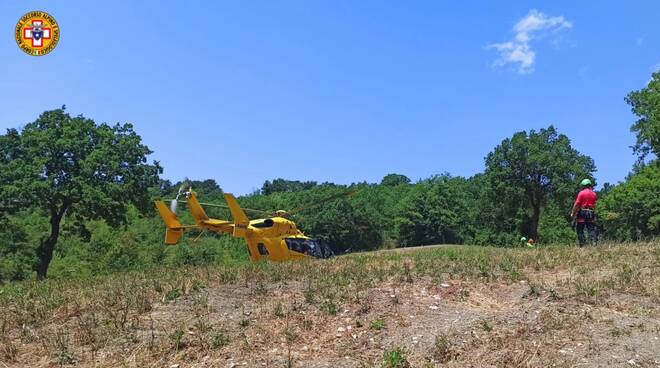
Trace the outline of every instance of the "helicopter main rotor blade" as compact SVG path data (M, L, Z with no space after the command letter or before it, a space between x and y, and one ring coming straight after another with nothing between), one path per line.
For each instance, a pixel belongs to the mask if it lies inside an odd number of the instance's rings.
M305 206L295 208L291 211L287 211L287 215L293 215L306 210L318 207L324 204L335 200L340 198L354 195L359 190L355 189L351 189L323 198L315 203ZM241 208L244 210L249 212L258 213L265 215L268 217L274 217L278 215L277 212L257 209L245 208ZM200 205L228 209L230 208L227 205L200 202ZM180 202L185 204L187 201L178 200L178 198L173 200L163 200L172 202L172 207L176 208L176 203Z
M200 205L213 207L217 207L227 209L229 209L229 206L220 204L201 202L199 202ZM268 214L272 213L270 211L255 209L245 208L241 208L246 211L261 213L264 214ZM176 202L185 204L188 202L181 200L163 200L166 202L172 202L176 201Z
M313 204L307 206L299 207L287 212L288 215L293 215L298 213L309 209L318 207L324 204L335 200L340 198L354 195L357 191L357 189L353 189L345 191L340 193L329 196L320 200Z
M218 207L222 208L229 209L229 206L225 205L209 203L200 202L201 205L207 206ZM247 208L241 207L244 211L247 211L261 213L266 214L270 213L269 211L256 209Z

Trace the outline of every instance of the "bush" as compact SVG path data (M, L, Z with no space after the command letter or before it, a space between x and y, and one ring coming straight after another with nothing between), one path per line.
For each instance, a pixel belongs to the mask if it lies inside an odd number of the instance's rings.
M31 214L26 212L22 212L10 217L0 218L0 283L11 281L19 281L29 278L36 264L36 248L40 239L39 234L47 230L47 220L37 211Z
M609 191L607 195L600 201L598 206L599 220L608 238L618 240L639 240L646 239L660 235L660 185L660 163L657 159L630 176L625 182L617 185Z
M539 237L538 241L544 244L571 244L576 242L576 234L571 226L570 218L568 215L570 208L560 208L553 204L547 206L541 216L539 226Z

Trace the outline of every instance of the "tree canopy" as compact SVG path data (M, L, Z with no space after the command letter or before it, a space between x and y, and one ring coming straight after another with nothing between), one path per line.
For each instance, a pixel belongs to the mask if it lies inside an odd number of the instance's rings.
M538 240L538 226L542 209L551 201L558 204L566 204L574 194L580 181L585 178L593 179L593 173L596 169L593 160L589 157L581 154L572 147L567 136L558 133L554 126L537 131L519 132L501 142L486 158L486 174L490 183L490 200L496 203L502 202L502 215L521 219L520 232L527 236Z
M464 232L470 225L465 216L467 203L464 190L460 187L462 179L439 176L425 181L417 185L399 202L396 216L394 220L397 237L402 246L410 246L448 243L453 244L463 243L465 239Z
M21 131L10 129L0 142L0 150L3 159L0 163L0 179L4 197L10 201L4 204L10 211L26 207L42 209L49 219L50 231L39 241L37 273L40 278L46 277L48 266L59 237L61 221L66 216L77 220L102 218L113 226L121 223L126 219L127 206L130 202L140 209L145 210L150 207L148 189L156 184L161 169L157 162L148 165L147 157L151 152L134 131L131 124L97 124L92 120L82 116L70 117L63 108L45 112L35 121L26 125Z
M386 186L394 186L404 184L408 184L410 183L410 179L404 175L398 174L392 174L394 173L386 175L383 179L382 179L380 184Z
M318 184L314 181L307 181L303 182L295 180L287 180L280 178L272 180L272 182L267 180L263 185L261 191L262 194L267 195L280 192L294 192L312 188Z
M646 239L660 235L660 181L660 166L652 164L642 168L625 182L611 189L601 201L598 208L602 221L605 230L611 238L619 240L635 240Z
M636 142L632 149L642 161L649 153L653 153L656 158L659 157L660 147L660 71L653 74L647 86L639 90L629 93L625 99L627 103L631 106L633 113L640 118L632 125L631 130L636 133Z

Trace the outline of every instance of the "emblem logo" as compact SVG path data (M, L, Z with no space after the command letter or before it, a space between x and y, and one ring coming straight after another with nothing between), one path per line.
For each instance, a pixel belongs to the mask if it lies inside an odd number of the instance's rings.
M42 56L51 52L56 46L59 40L60 34L60 29L55 19L48 13L41 11L31 11L22 16L16 25L15 32L15 39L20 49L26 53L33 56Z

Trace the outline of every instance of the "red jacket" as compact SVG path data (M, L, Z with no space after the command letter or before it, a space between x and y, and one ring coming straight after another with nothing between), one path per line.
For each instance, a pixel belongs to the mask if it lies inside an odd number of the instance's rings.
M574 206L579 210L584 208L595 209L597 200L597 196L595 192L590 188L585 188L579 192L576 198ZM584 222L584 219L580 219L578 216L577 221L580 222Z

